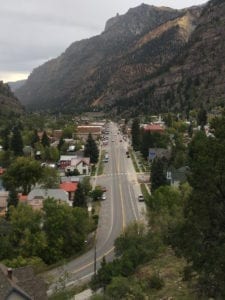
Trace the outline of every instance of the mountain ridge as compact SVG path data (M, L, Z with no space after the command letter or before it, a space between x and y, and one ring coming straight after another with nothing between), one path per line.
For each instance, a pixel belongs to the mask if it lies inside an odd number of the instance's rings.
M199 102L204 102L200 98L201 94L207 94L207 90L212 83L210 82L208 87L203 87L199 80L205 81L208 71L207 66L202 63L202 57L205 52L211 52L208 41L205 50L203 46L196 47L196 38L202 46L203 41L200 35L211 38L209 25L206 32L199 29L204 27L204 19L209 18L213 29L221 31L221 39L224 35L222 29L216 29L215 20L211 18L210 7L214 6L217 19L219 4L224 11L223 1L211 1L206 5L193 7L181 10L175 10L168 8L161 8L145 5L130 9L126 14L109 19L106 23L105 29L100 35L71 44L61 56L48 62L34 70L23 87L16 92L25 105L33 109L54 109L77 112L92 109L103 109L109 112L125 111L138 109L146 111L146 105L149 111L175 110L193 108ZM205 77L200 79L199 67ZM188 84L191 89L187 92ZM213 67L213 60L209 65ZM193 78L189 78L191 73Z

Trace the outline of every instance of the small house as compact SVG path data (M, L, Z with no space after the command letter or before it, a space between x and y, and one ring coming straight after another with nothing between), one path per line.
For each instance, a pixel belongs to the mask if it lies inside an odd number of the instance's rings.
M62 182L60 185L60 189L61 189L68 193L68 197L69 201L73 201L74 197L76 191L78 186L78 182Z
M43 201L48 198L52 198L56 200L61 203L66 203L70 206L72 206L71 202L69 201L69 197L67 192L61 189L47 189L35 188L37 189L33 189L28 195L27 200L27 204L31 206L34 210L39 210L43 208Z
M65 168L65 172L71 173L72 172L75 170L76 170L82 175L90 175L91 169L90 158L88 157L77 157L72 159L71 162L70 166L69 166Z
M187 176L189 169L189 167L185 166L177 169L173 167L168 168L167 173L167 179L170 183L170 185L177 187L179 187L180 184L185 182L187 180Z
M42 278L34 274L32 267L28 266L14 269L8 268L4 265L0 263L0 299L5 300L17 299L20 300L47 300L47 286Z

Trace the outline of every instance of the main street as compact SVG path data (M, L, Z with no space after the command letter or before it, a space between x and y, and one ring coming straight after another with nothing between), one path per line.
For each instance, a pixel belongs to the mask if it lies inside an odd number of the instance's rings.
M123 232L127 225L134 221L144 220L144 203L138 202L137 197L140 192L140 189L132 162L131 158L127 158L126 153L128 146L127 141L124 141L115 123L110 123L109 128L109 141L107 146L104 146L104 150L109 154L109 161L105 163L104 174L96 178L95 184L107 187L106 200L102 201L99 218L99 223L96 235L96 244L94 248L78 258L66 264L62 267L54 269L48 272L47 277L55 280L51 285L48 291L50 295L55 289L59 287L59 278L64 278L63 280L66 286L70 286L81 283L90 279L94 272L96 260L96 267L98 270L103 257L108 261L113 259L114 253L114 240Z

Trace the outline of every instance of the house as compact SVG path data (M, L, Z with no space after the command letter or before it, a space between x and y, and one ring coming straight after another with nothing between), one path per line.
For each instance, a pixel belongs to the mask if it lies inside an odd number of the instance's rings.
M146 126L146 123L143 127L144 131L147 131L153 133L160 133L160 134L164 132L165 130L165 129L161 124L151 123L152 124L147 124Z
M170 183L170 185L177 187L179 187L179 185L187 180L187 174L189 170L189 167L185 166L177 169L173 167L168 168L167 173L167 179Z
M70 206L72 206L72 204L69 200L68 193L65 191L61 189L47 189L35 188L37 189L33 189L28 195L27 200L27 204L31 206L34 210L39 210L43 208L43 201L48 198L53 198L61 203L66 203Z
M61 169L65 169L66 167L71 165L71 163L72 159L74 159L78 157L75 155L62 155L60 156L59 165Z
M161 148L149 148L149 153L148 157L149 161L153 161L156 158L160 158L160 159L164 158L168 160L170 159L171 155L171 149Z
M78 182L62 182L60 185L60 189L61 189L68 193L68 195L69 201L73 201L74 197L76 191L78 186Z
M76 132L77 137L84 141L86 141L88 137L89 134L91 134L93 139L96 140L100 138L103 130L103 126L99 125L83 125L81 126L77 126L77 134Z
M63 132L60 128L60 130L53 130L52 137L53 135L53 140L56 141L56 140L60 140L61 136L62 138Z
M77 175L79 176L60 176L60 181L61 183L66 182L75 182L79 183L78 182L82 181L81 176L82 175ZM82 176L83 178L83 175Z
M18 195L18 199L19 203L27 204L28 196L26 195L24 195L20 193Z
M33 271L32 267L29 266L21 268L14 269L8 268L4 265L0 263L0 299L5 300L34 300L32 299L39 300L47 300L47 287L44 281L41 277L35 275Z
M90 158L88 157L76 157L78 158L74 158L71 160L71 164L65 168L65 172L69 172L68 173L75 171L73 170L77 170L81 175L90 175L91 171L91 169Z

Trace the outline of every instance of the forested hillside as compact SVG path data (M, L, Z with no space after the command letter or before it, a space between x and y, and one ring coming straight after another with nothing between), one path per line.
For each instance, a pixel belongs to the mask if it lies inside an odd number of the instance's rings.
M21 104L11 91L8 85L3 83L4 82L0 82L0 115L5 116L3 115L7 115L11 112L17 113L21 113L23 110L23 108Z

